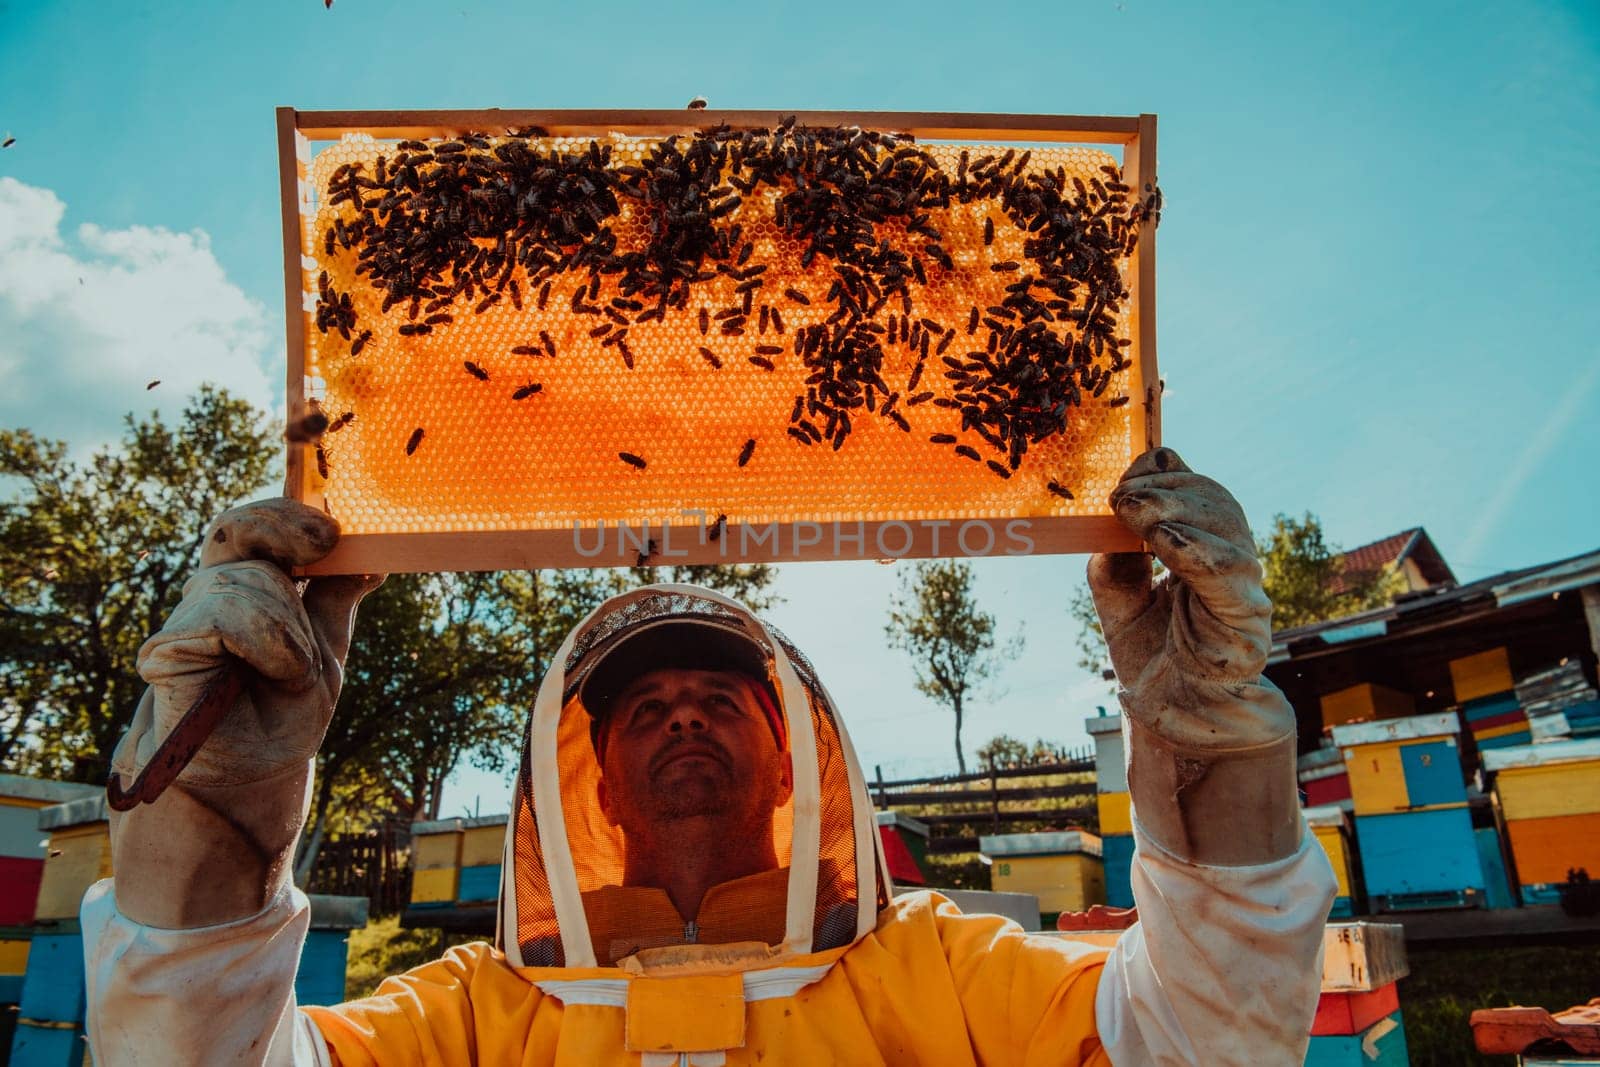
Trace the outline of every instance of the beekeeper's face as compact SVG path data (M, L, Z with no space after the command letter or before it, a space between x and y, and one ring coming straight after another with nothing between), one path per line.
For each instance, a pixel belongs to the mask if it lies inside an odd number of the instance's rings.
M603 724L606 740L599 800L607 819L631 836L667 829L678 819L708 818L731 827L768 825L774 809L788 798L793 783L789 763L745 676L730 672L672 668L652 671L639 677L620 694Z

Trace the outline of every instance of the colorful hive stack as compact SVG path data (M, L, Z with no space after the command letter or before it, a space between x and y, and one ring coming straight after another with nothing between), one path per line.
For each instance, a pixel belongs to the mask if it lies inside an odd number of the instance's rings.
M1086 729L1094 740L1097 783L1097 801L1104 876L1106 903L1114 907L1133 907L1134 903L1131 885L1131 864L1134 850L1131 823L1131 798L1128 789L1120 715L1102 716L1086 720Z
M1483 902L1484 882L1466 794L1458 741L1459 723L1455 713L1448 712L1334 727L1333 738L1343 751L1350 778L1358 844L1365 886L1372 910L1377 912L1418 908L1477 906Z
M11 1044L10 1067L73 1067L86 1062L86 1000L83 943L78 915L83 896L93 883L112 874L108 810L102 790L92 789L92 795L37 811L39 832L48 834L48 856L40 883L15 1035ZM309 931L295 980L296 997L304 1004L331 1004L344 1000L348 930L366 924L368 901L364 898L312 896Z
M1514 687L1507 653L1503 646L1451 661L1449 665L1458 710L1478 749L1485 750L1527 743L1530 739L1529 724Z
M0 775L0 1014L19 1004L32 935L32 923L45 862L47 834L38 827L38 809L100 792L98 787L11 775ZM0 1037L0 1053L9 1046L9 1036Z
M1600 878L1600 737L1503 748L1484 754L1484 770L1494 774L1493 794L1508 839L1523 904L1552 903L1558 899L1557 886L1567 880L1569 870L1585 869L1591 877Z
M48 854L40 881L10 1063L15 1067L62 1067L83 1062L87 1046L84 1034L85 992L82 938L77 914L85 891L95 882L112 874L108 814L103 794L98 794L37 810L37 830L48 837Z
M1349 821L1342 807L1336 804L1307 808L1304 815L1318 842L1327 854L1338 882L1338 892L1329 914L1336 918L1347 918L1355 913L1353 887L1356 883L1352 877Z
M891 878L896 885L924 886L926 882L921 865L926 857L929 829L926 823L894 811L878 811L875 816Z
M414 908L439 908L465 906L488 906L498 900L507 815L497 815L413 823L413 879L410 906Z
M1329 924L1325 931L1323 983L1305 1063L1309 1067L1402 1067L1409 1062L1396 982L1408 973L1401 925L1354 922Z
M1351 804L1350 781L1342 750L1337 747L1322 747L1299 756L1297 763L1297 772L1304 803L1308 808L1335 805L1349 810Z
M982 836L979 843L980 855L991 864L991 885L995 892L1028 893L1036 896L1047 926L1053 916L1066 911L1086 911L1092 905L1106 903L1105 883L1101 859L1101 838L1086 831L1070 830L1038 833Z
M1514 691L1529 721L1531 738L1534 742L1567 737L1578 739L1600 735L1600 694L1588 681L1579 662L1573 660L1558 666L1537 672L1517 681Z
M1415 712L1415 702L1411 695L1378 684L1363 683L1324 695L1321 699L1322 723L1324 729L1348 723L1409 716Z

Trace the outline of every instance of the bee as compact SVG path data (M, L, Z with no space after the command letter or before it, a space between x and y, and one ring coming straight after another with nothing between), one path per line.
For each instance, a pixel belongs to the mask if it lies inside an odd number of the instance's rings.
M964 445L957 445L954 451L959 455L974 461L979 461L981 457L977 451L969 446Z
M512 354L527 356L538 356L543 354L543 350L540 346L526 345L516 346L511 349Z
M612 331L614 327L613 323L606 322L588 331L588 335L592 338L599 338L604 336Z
M794 438L802 444L809 446L812 442L810 437L802 431L793 426L789 426L786 431L788 435Z
M778 307L772 305L771 310L771 320L774 330L779 334L783 334L785 330L784 322Z
M647 461L643 458L635 454L627 452L619 452L618 455L621 460L629 465L638 469L644 469L647 465Z
M322 479L326 480L329 475L329 466L327 453L323 445L319 443L315 449L315 460L319 475Z
M906 401L906 406L916 406L924 403L933 398L934 394L930 391L926 391L912 395Z
M649 561L656 554L657 548L657 542L652 538L647 541L646 548L636 555L635 567L645 567Z
M970 311L967 329L967 333L970 335L975 333L979 324L980 318L980 310L978 306L973 306Z
M893 420L900 429L905 432L911 432L911 427L909 423L899 411L892 411L888 413L889 418Z
M935 349L934 354L942 356L953 340L956 335L954 330L945 333L940 342Z
M155 379L150 381L149 381L145 387L147 391L153 390L161 384L161 379Z
M545 311L553 283L546 281L538 293L537 302L537 306L540 311Z
M913 255L911 260L914 274L919 284L926 286L928 284L926 272L924 265L920 256Z
M1014 272L1018 270L1021 265L1016 261L1010 261L1008 260L995 263L990 265L990 270L997 273Z
M784 350L782 346L766 344L757 344L754 349L758 354L770 356L775 355L781 355Z
M713 542L719 541L726 527L727 521L727 514L719 514L708 532L708 539Z
M405 446L405 451L408 456L414 454L423 439L425 432L423 428L418 427L411 434Z
M635 365L633 353L622 336L627 331L621 331L615 338L616 342L616 346L621 354L625 365L628 370L633 370Z
M471 361L464 361L463 365L467 372L479 380L484 381L489 380L489 373L477 364Z
M534 395L542 391L542 384L530 382L518 388L512 395L512 399L519 401Z
M328 417L319 410L313 410L302 418L290 424L285 431L285 440L295 443L307 443L325 432L329 425Z
M547 353L552 357L556 357L557 351L552 339L547 331L541 330L539 334L541 340Z
M758 333L764 335L767 331L770 318L770 310L768 306L764 304L760 310L759 316Z
M336 418L328 425L326 433L335 433L341 430L354 420L355 416L353 411L347 411Z
M800 290L791 287L784 290L785 296L799 304L809 306L811 302L808 296Z
M704 359L715 369L722 369L722 362L712 350L701 345L698 350Z
M993 460L987 460L986 465L1000 477L1008 479L1012 476L1012 472L1008 467L1003 464Z
M509 282L509 291L511 300L514 307L520 313L523 309L523 305L519 283L514 279Z
M1057 481L1052 479L1047 484L1048 491L1055 495L1064 499L1070 500L1074 499L1074 495Z
M752 437L745 442L740 451L738 456L737 465L742 468L748 463L754 452L756 447L756 439Z
M1126 405L1129 401L1129 397L1126 395L1114 398L1108 402L1107 406L1111 408L1117 408Z
M984 224L984 244L987 246L992 245L995 234L994 224L992 218L986 216Z
M698 323L700 332L703 336L707 334L709 330L710 320L709 310L704 305L699 309L698 316Z
M448 324L453 323L453 317L447 313L440 312L429 316L424 320L424 324L430 326Z
M771 360L761 356L749 356L748 361L752 364L769 372L774 370L775 366Z
M359 356L361 352L369 342L372 336L372 330L364 330L361 334L356 337L351 346L350 354L352 357Z

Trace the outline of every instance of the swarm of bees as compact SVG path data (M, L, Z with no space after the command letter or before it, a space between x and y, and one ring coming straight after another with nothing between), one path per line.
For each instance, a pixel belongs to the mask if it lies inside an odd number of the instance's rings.
M1027 150L961 157L953 174L908 138L862 129L800 126L791 118L771 129L736 131L723 126L658 141L640 163L618 162L605 142L570 151L547 146L537 128L498 138L468 133L450 141L402 141L373 165L347 164L332 172L323 195L341 211L320 236L324 255L354 251L357 275L382 296L382 311L405 308L402 337L448 328L468 306L478 315L505 302L544 311L554 298L595 322L588 335L615 352L625 371L636 366L629 329L676 312L693 315L703 340L697 353L713 373L724 368L718 338L761 337L747 362L768 373L791 351L808 372L790 414L787 435L801 446L843 448L857 421L872 415L912 434L911 411L925 404L946 410L968 440L944 431L928 440L1009 480L1032 446L1065 429L1071 409L1106 392L1115 374L1129 366L1117 319L1127 292L1120 272L1144 225L1159 222L1162 195L1152 183L1132 190L1114 165L1088 181L1060 170L1030 170ZM1024 258L992 262L987 269L1005 277L1004 297L949 323L919 312L912 289L928 286L929 271L956 267L930 211L989 201L1022 233ZM801 267L826 263L832 281L818 293L770 280L735 215L746 202L763 202L774 189L774 223L802 244ZM350 297L322 274L314 322L325 335L335 331L358 357L373 335L358 322ZM625 207L650 221L644 246L622 249L611 226ZM713 309L695 300L699 286L723 277L735 282L733 304ZM822 321L787 330L783 307L830 307ZM888 381L885 352L896 347L914 359L905 381ZM555 342L542 330L514 354L554 359ZM903 247L879 237L879 226L904 226ZM543 391L530 380L507 394L519 402ZM489 371L470 359L461 365L475 379L490 384ZM757 446L752 436L737 455L745 467ZM622 451L619 460L642 471L645 459ZM404 445L410 456L424 438L419 426ZM941 392L924 387L925 372L944 380ZM982 230L986 247L997 237L991 216ZM1068 489L1052 480L1049 492L1071 500ZM602 299L602 278L616 297Z

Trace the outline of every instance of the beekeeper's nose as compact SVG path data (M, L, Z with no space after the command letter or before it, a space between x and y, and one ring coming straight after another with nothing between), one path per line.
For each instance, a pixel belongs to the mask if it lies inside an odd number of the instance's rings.
M700 732L706 729L707 719L698 701L683 693L673 701L667 722L668 732L675 734Z

